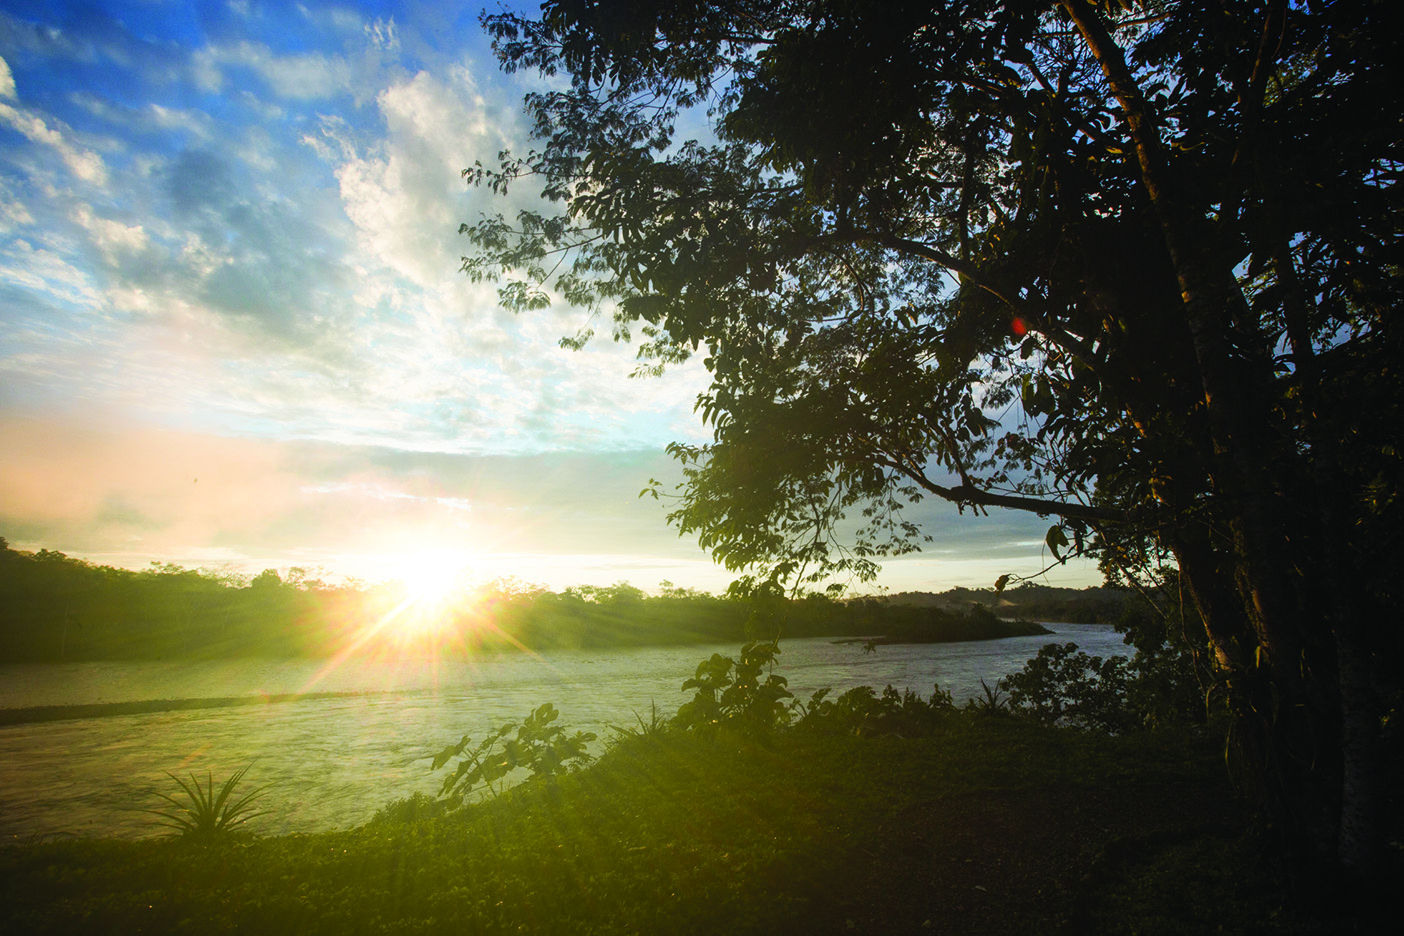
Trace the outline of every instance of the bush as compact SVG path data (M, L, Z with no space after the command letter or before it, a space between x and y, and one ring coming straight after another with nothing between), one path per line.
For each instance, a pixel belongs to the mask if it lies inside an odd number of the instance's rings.
M935 686L929 700L909 690L899 693L889 684L879 696L872 687L862 686L851 689L831 701L826 698L831 690L827 688L815 691L807 705L797 702L794 706L801 714L796 727L832 733L843 733L857 735L883 735L916 736L956 711L951 695Z
M1161 571L1157 596L1127 602L1114 626L1136 651L1131 658L1113 657L1105 660L1079 651L1075 644L1047 645L1021 671L1001 681L1014 710L1037 721L1113 733L1204 725L1208 719L1205 700L1210 652L1207 634L1193 607L1174 599L1178 592L1172 572Z
M1126 689L1128 706L1133 713L1138 726L1151 729L1191 724L1204 724L1208 716L1205 700L1205 687L1211 678L1201 663L1211 655L1203 625L1192 611L1187 622L1180 608L1169 614L1160 614L1144 603L1127 607L1115 626L1137 650L1131 661Z
M1079 651L1075 643L1045 645L1021 672L1006 677L1000 684L1008 690L1011 709L1046 724L1059 724L1117 733L1136 726L1136 716L1127 703L1128 661L1122 657L1101 658Z
M466 734L457 744L446 747L434 757L431 769L437 770L456 757L462 757L452 773L444 779L441 789L445 809L457 809L471 794L485 790L496 798L499 784L509 774L519 768L528 769L532 779L547 779L588 764L591 758L585 747L597 737L593 732L578 732L568 735L563 727L553 724L560 715L552 703L544 703L520 723L506 723L470 750L471 738Z
M786 678L773 673L774 661L780 650L777 642L753 642L742 647L740 662L716 653L699 664L693 677L683 684L682 690L696 689L693 699L683 704L673 719L673 725L684 730L711 732L722 726L749 732L764 731L789 723L791 710L784 700L792 698Z

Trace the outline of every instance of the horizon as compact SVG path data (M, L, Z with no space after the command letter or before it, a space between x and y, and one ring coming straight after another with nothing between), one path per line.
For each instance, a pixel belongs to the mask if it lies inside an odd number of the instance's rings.
M500 584L522 593L547 592L559 594L569 590L621 587L632 588L650 597L659 597L670 591L687 591L717 597L725 597L726 587L714 590L683 585L664 578L651 586L623 579L604 584L585 582L550 585L510 574L490 577L474 576L467 566L448 562L442 575L434 574L414 576L397 572L378 576L348 576L333 574L327 568L292 565L266 567L256 571L235 569L229 564L188 564L173 560L149 560L144 563L126 564L98 554L81 555L37 544L19 545L0 532L0 540L10 551L29 556L49 552L97 567L112 568L137 574L147 572L159 574L193 572L215 579L226 577L225 586L246 587L259 575L272 570L284 584L300 587L349 588L368 591L389 587L415 587L417 580L424 589L442 589L445 582L471 595ZM958 590L995 592L995 584L952 585L941 589L915 588L896 590L880 586L870 587L862 585L846 590L836 600L897 596L905 594L941 595ZM1028 587L1079 591L1107 587L1101 582L1086 584L1054 584L1039 577L1012 582L999 592L1006 593ZM394 562L402 562L402 557L395 557Z

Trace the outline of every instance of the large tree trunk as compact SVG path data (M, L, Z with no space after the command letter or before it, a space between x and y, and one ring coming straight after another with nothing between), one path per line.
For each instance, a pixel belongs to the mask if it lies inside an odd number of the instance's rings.
M1156 212L1179 284L1214 447L1209 516L1229 533L1215 537L1185 528L1176 535L1175 551L1210 633L1231 694L1238 745L1247 772L1259 778L1264 805L1303 859L1301 868L1337 862L1355 873L1366 872L1380 845L1378 762L1368 687L1369 654L1354 613L1347 606L1333 617L1310 597L1343 593L1349 584L1333 580L1330 536L1307 537L1302 527L1315 525L1309 504L1293 503L1286 492L1309 490L1313 471L1283 418L1272 399L1274 377L1264 343L1234 276L1237 253L1216 249L1216 232L1168 169L1167 156L1140 89L1096 7L1077 0L1062 2L1105 74L1130 129L1147 194Z
M1372 690L1370 674L1370 653L1362 634L1364 626L1348 599L1343 599L1337 613L1335 629L1340 683L1343 757L1342 800L1339 835L1339 856L1347 871L1355 878L1372 878L1382 866L1383 843L1380 833L1384 811L1384 793L1382 787L1380 747L1380 717Z
M1284 679L1281 671L1288 664L1268 648L1281 648L1256 613L1241 556L1215 548L1209 536L1194 524L1176 532L1174 550L1183 578L1194 599L1215 652L1221 695L1211 694L1210 704L1226 704L1232 715L1232 750L1237 759L1235 775L1262 807L1292 855L1303 884L1321 880L1322 869L1335 865L1342 836L1342 714L1338 700L1334 654L1309 653L1296 659L1296 677ZM1378 822L1358 833L1378 838ZM1297 623L1306 630L1313 623L1299 618ZM1316 621L1318 631L1327 628L1326 621ZM1363 787L1373 773L1359 779ZM1303 619L1312 612L1299 608Z

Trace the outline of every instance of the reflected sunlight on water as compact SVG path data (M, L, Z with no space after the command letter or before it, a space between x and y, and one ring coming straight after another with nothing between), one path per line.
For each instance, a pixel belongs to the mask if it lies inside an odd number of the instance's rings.
M441 775L429 772L430 756L445 745L509 720L518 720L545 701L554 702L566 728L596 731L593 753L600 753L610 725L633 726L636 711L647 718L652 703L669 716L686 697L679 688L700 661L714 652L735 656L739 646L731 644L485 657L469 662L351 660L324 672L324 661L268 660L0 665L0 708L332 692L358 692L261 705L193 709L0 727L0 836L7 840L60 835L147 836L161 831L142 809L157 805L151 791L175 788L165 774L213 771L216 783L252 761L246 784L273 785L261 805L272 812L250 824L263 835L308 832L361 824L386 802L419 791L436 793ZM826 685L838 693L857 685L892 686L928 695L936 682L960 701L981 695L980 684L1018 670L1044 643L1073 641L1095 656L1127 653L1119 635L1105 625L1054 625L1055 635L969 643L882 646L873 654L822 639L783 641L779 670L802 700Z

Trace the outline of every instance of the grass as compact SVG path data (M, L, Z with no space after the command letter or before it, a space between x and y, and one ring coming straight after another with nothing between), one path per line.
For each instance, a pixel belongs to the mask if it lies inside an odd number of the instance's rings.
M1236 915L1269 928L1244 932L1314 932L1272 929L1281 901L1261 874L1242 892L1233 890L1232 870L1257 859L1214 845L1241 832L1247 819L1230 806L1215 829L1199 830L1206 817L1174 812L1178 858L1148 838L1143 849L1112 826L1135 819L1149 798L1194 794L1204 803L1231 803L1214 744L1188 737L1108 738L1035 726L1015 719L964 713L920 740L786 732L758 740L722 733L711 739L648 731L622 738L588 770L511 789L498 798L443 817L396 822L393 809L363 828L317 835L46 843L0 849L0 932L348 934L456 933L629 934L979 932L1137 932L1137 917L1167 922L1157 932L1197 932L1187 912L1213 917L1214 907L1186 909L1178 896L1154 900L1155 874L1184 878L1198 843L1214 846L1207 867L1230 882L1215 899L1236 902ZM1136 862L1108 862L1106 845L1129 841ZM1082 877L1098 866L1102 884L1089 896Z

